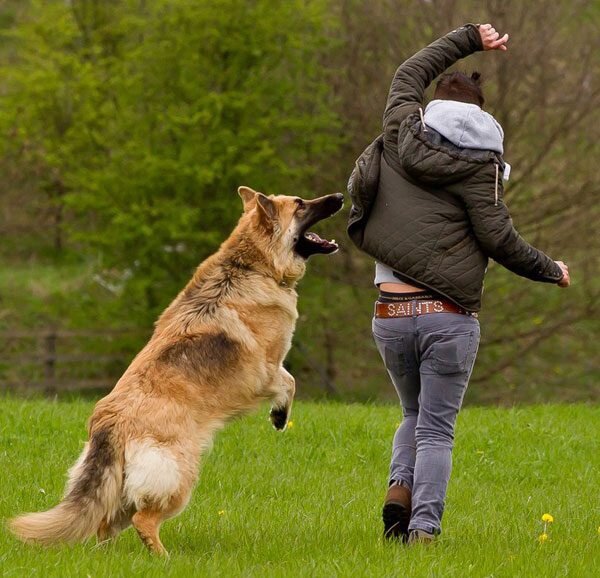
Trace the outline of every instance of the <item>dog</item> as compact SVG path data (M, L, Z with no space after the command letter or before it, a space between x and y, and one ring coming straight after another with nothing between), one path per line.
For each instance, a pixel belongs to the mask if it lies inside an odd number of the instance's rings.
M243 213L234 231L217 252L200 264L189 283L159 317L152 336L108 395L97 403L88 424L89 439L75 465L70 469L64 499L49 511L22 515L8 522L11 530L22 541L44 544L83 541L95 534L102 544L132 524L147 548L158 556L167 554L158 534L162 522L180 513L186 506L197 479L200 457L211 445L213 437L231 419L255 409L265 400L271 400L270 419L277 431L286 429L295 392L295 380L282 364L289 350L298 315L296 284L305 272L306 262L310 255L335 253L339 246L307 230L314 224L337 213L343 206L343 194L334 194L311 200L282 195L268 196L242 186L237 190L243 201Z

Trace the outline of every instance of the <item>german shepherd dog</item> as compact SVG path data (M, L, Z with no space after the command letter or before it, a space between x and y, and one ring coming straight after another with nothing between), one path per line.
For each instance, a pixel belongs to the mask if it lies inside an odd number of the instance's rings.
M71 468L64 498L56 507L44 512L26 514L9 521L9 527L22 541L46 544L84 540L95 534L101 543L133 524L145 546L158 555L167 553L158 535L161 522L180 513L185 508L197 479L200 456L210 446L213 436L230 419L253 410L264 400L271 400L270 420L278 431L286 428L295 391L295 379L282 367L291 342L298 314L295 284L304 275L307 257L317 253L329 254L338 250L336 244L307 231L311 225L336 213L343 205L343 194L334 194L307 201L292 196L266 196L247 187L238 188L245 209L235 229L218 251L199 266L192 279L160 316L152 336L108 395L98 402L89 421L89 439L75 465Z

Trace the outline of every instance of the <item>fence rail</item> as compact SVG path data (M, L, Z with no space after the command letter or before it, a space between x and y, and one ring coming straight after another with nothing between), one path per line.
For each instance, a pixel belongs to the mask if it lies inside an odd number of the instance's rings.
M84 330L67 330L55 328L47 328L39 331L22 331L0 332L0 390L39 390L48 393L63 391L93 389L108 389L112 387L143 342L149 337L149 332L136 329ZM95 351L89 351L93 345ZM108 352L101 349L108 347ZM99 348L97 341L102 342Z
M150 332L134 328L95 330L68 330L52 327L33 331L20 331L0 332L0 391L37 391L54 394L60 391L107 390L113 387L133 358L150 336ZM312 383L318 384L318 388L330 395L337 395L338 391L324 363L315 357L303 343L296 341L293 372L299 371L310 377Z

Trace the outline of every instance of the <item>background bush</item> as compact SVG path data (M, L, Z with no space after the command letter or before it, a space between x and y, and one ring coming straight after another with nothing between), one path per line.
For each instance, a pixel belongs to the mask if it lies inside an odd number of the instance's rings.
M378 132L389 83L397 64L443 33L467 21L490 22L512 34L508 54L476 54L457 67L483 71L488 108L503 125L506 135L506 159L514 165L506 196L518 228L527 239L572 268L574 285L566 291L520 279L497 267L489 267L482 317L483 340L468 400L472 402L598 400L600 393L595 347L598 287L597 170L600 124L593 121L599 103L597 30L600 7L594 2L408 2L341 0L153 0L6 1L0 9L0 166L5 177L0 185L0 330L47 328L150 328L153 320L183 285L197 264L220 245L238 219L241 204L234 190L243 183L263 191L313 196L343 190L354 159ZM344 233L344 214L320 227L343 243L341 252L331 259L314 259L300 290L301 320L289 362L305 395L335 395L350 398L393 397L370 336L373 262L354 251ZM143 344L143 338L119 345L127 357ZM0 363L0 379L13 369Z

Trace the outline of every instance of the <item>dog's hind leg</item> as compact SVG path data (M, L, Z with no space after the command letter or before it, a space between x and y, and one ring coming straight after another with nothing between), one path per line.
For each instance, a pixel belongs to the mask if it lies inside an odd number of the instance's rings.
M110 524L105 520L102 521L97 533L97 537L98 545L107 542L118 535L122 531L129 527L132 523L132 517L135 512L135 509L130 508L126 510L120 510L114 520L112 520Z
M103 544L107 542L117 534L113 531L111 526L104 519L100 525L97 531L97 539L98 545Z
M280 372L280 378L279 383L276 383L273 389L273 393L272 406L270 412L270 418L273 425L277 430L285 430L291 413L291 409L295 391L295 379L285 368L281 367Z
M145 509L135 513L132 519L132 523L145 546L152 552L159 555L164 556L168 555L167 551L164 547L159 536L159 530L163 517L160 511L149 509Z
M191 484L185 484L180 489L178 493L171 498L168 504L165 508L148 506L137 512L133 516L132 523L145 546L152 552L158 555L164 556L168 556L168 553L161 541L159 535L160 524L164 521L175 516L183 510L187 504L189 500L191 492Z
M131 520L144 544L153 552L160 555L166 555L167 553L159 538L159 527L162 522L180 512L188 502L197 474L197 460L193 454L192 448L184 448L182 444L172 447L157 442L151 439L129 441L125 454L126 458L124 491L126 503L130 504L137 510Z

